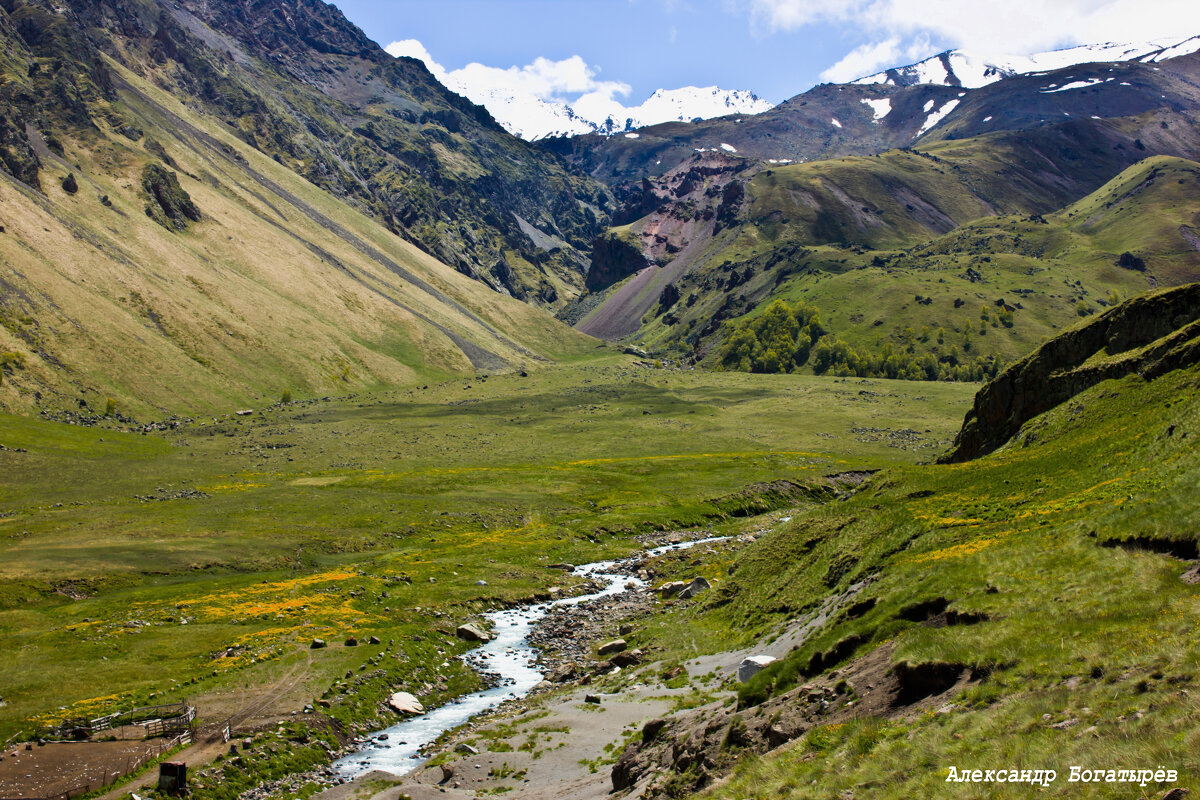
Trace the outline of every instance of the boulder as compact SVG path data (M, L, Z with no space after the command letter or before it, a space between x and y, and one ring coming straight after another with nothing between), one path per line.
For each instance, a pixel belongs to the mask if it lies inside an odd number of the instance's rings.
M388 701L388 706L398 713L409 714L420 714L424 713L424 707L415 696L407 692L396 692L391 695Z
M606 643L600 646L598 653L601 657L622 652L627 649L627 642L623 639L618 639Z
M737 670L737 678L739 682L743 682L747 681L769 664L777 660L777 659L771 656L763 655L753 655L744 659L739 666Z
M631 345L625 347L622 352L625 354L636 356L642 358L647 358L648 356L647 352L643 349L636 346Z
M345 647L354 647L358 646L358 641L356 637L350 636L345 641Z
M553 670L546 678L553 683L564 683L573 679L578 675L575 664L564 664Z
M680 599L688 599L694 597L711 588L711 584L703 577L695 577L679 594Z
M614 667L619 667L623 668L640 664L644 656L644 652L640 649L636 649L629 651L619 653L611 658L608 663Z
M459 626L456 630L457 637L466 641L477 642L487 642L491 640L491 636L474 623L468 623Z
M310 646L311 649L319 649L327 647L325 640L318 638L314 638L311 643Z
M665 599L673 597L682 591L689 585L682 581L674 581L661 585L658 589L661 597Z

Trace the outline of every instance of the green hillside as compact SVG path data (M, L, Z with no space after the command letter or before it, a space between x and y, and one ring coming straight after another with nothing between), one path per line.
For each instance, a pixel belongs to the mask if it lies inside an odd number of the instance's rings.
M1173 784L1194 785L1200 774L1195 726L1197 591L1197 456L1193 441L1200 419L1195 325L1180 329L1171 362L1148 379L1135 374L1097 384L1028 423L1012 444L983 459L947 466L897 467L877 475L849 501L807 510L742 551L715 596L686 609L664 607L636 646L662 648L655 656L693 658L699 652L761 646L815 618L791 653L739 687L737 699L671 718L655 737L629 746L617 767L623 776L655 775L648 796L673 798L710 785L703 798L990 796L996 786L946 781L950 769L1056 769L1055 797L1158 796ZM1071 765L1092 769L1172 769L1179 780L1145 789L1127 784L1067 782ZM1138 313L1152 315L1166 294L1147 297ZM684 648L671 630L696 631ZM1013 796L1032 796L1029 785L1012 788ZM1110 327L1111 345L1126 334ZM733 778L716 781L729 768Z
M841 186L850 185L846 173L876 186L899 165L914 165L921 156L899 153L879 159L885 169L859 169L867 160L848 160L845 174L833 164L797 167L797 182L781 169L761 173L749 184L753 200L746 216L764 221L719 234L698 266L675 282L681 301L668 308L652 307L634 339L663 352L693 352L715 365L731 324L755 318L776 299L818 308L825 330L862 353L879 354L886 349L918 359L929 355L947 366L981 357L1011 362L1061 330L1117 301L1159 285L1168 286L1195 279L1200 272L1196 208L1200 198L1200 166L1190 160L1161 156L1139 162L1082 199L1053 214L983 215L934 238L913 233L907 239L881 222L869 236L919 242L891 249L811 243L788 232L789 223L773 222L769 208L782 204L803 207L808 186L831 185L824 174L837 173ZM949 181L948 175L918 170L910 183ZM969 194L955 195L956 180L949 182L944 197L976 197Z
M234 132L115 63L106 64L119 88L108 106L116 118L144 132L136 142L101 121L94 130L58 139L58 151L39 144L41 192L1 172L0 257L7 267L0 309L0 351L14 354L4 371L0 402L8 410L75 410L87 417L103 413L110 397L117 413L151 419L276 401L287 391L297 398L423 381L451 374L520 368L581 353L595 345L531 306L505 296L451 269L239 139ZM152 165L173 176L199 213L199 220L162 225L146 212L162 208L143 178ZM69 174L78 187L74 193L62 188Z

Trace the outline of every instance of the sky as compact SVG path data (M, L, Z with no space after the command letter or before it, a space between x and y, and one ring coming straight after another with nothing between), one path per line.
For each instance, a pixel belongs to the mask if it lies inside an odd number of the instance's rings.
M1200 33L1200 1L1182 0L332 0L373 39L394 52L422 57L461 77L495 82L514 81L545 99L571 101L594 92L632 106L643 102L655 89L715 85L725 89L748 90L775 104L823 82L843 82L894 66L905 65L947 49L962 48L986 54L1026 54L1079 44L1109 41L1136 42L1161 38L1173 43Z

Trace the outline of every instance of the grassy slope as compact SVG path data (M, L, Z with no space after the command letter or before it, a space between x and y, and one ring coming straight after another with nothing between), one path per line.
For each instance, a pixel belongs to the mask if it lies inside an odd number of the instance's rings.
M963 354L995 354L1012 361L1085 314L1106 306L1113 291L1126 298L1157 284L1170 285L1194 279L1200 269L1200 253L1181 233L1181 227L1196 228L1195 198L1200 189L1195 161L1157 156L1129 168L1094 193L1043 220L1022 215L990 216L966 223L946 235L899 250L844 249L828 246L785 249L786 236L779 232L770 243L762 239L764 228L740 231L736 240L718 255L734 264L716 269L717 257L709 259L709 273L716 277L747 262L755 265L755 275L733 293L747 299L733 304L734 314L751 313L778 297L816 305L830 328L853 346L876 350L888 343L901 350L911 344L918 354L932 349L941 328L944 348L955 347ZM667 327L659 317L644 327L640 335L650 344L669 348L684 330L698 331L723 301L721 294L702 297L692 308L677 306L680 324ZM1116 267L1118 256L1127 250L1146 259L1146 273ZM996 300L1018 307L1011 328L1001 325ZM786 257L763 255L774 247ZM693 288L680 285L685 298ZM933 300L929 303L917 302L917 296Z
M790 686L795 667L853 633L867 637L857 656L887 642L895 647L894 661L955 663L988 670L986 680L962 693L949 713L821 727L763 758L746 758L731 780L701 794L713 798L840 797L845 792L882 798L927 796L978 797L979 785L945 783L948 768L1057 768L1056 797L1141 796L1127 785L1072 785L1065 781L1069 766L1178 769L1185 787L1200 777L1195 691L1200 659L1193 634L1200 619L1197 587L1179 579L1187 564L1145 547L1194 553L1198 515L1193 499L1200 470L1193 438L1200 433L1200 372L1193 366L1147 383L1136 377L1101 384L1035 421L1021 441L979 461L954 466L893 468L877 476L849 502L809 510L745 550L719 595L698 610L667 612L666 628L691 632L686 643L664 636L681 658L758 640L858 580L873 578L857 600L874 599L877 605L855 620L839 614L789 658L754 679L752 693ZM987 614L981 624L930 628L898 618L903 607L941 596L952 610Z
M45 199L9 181L0 184L6 233L0 237L0 256L9 267L0 349L26 353L29 365L6 378L0 400L9 409L29 409L38 390L48 405L73 405L80 396L99 409L112 396L122 412L144 415L212 410L276 399L288 388L300 396L406 383L480 368L493 369L582 354L593 345L542 313L458 274L251 148L209 118L199 116L130 73L120 73L136 90L123 92L120 106L148 135L138 144L106 129L85 141L67 142L67 160L44 156ZM171 233L144 215L140 184L141 167L155 157L143 147L150 138L165 144L183 184L206 218L183 233ZM70 170L82 187L70 196L58 185ZM410 274L400 276L367 250L373 249Z
M340 717L373 716L380 691L400 684L434 700L473 681L456 660L449 672L428 661L428 647L459 647L428 631L493 603L516 600L565 579L545 564L587 560L634 547L629 532L705 523L722 513L712 501L749 484L929 458L945 446L970 396L967 387L661 371L628 367L620 360L488 379L350 400L276 407L250 417L220 417L159 436L134 436L13 417L0 417L0 509L0 599L0 637L11 657L0 669L8 706L0 710L0 737L5 738L63 704L75 712L148 699L149 692L209 697L242 685L263 685L302 661L308 637L376 634L402 642L386 676L338 707ZM335 647L315 655L301 701L320 695L352 657ZM857 429L918 429L901 443ZM236 658L213 656L238 643L245 648ZM387 579L405 572L412 584ZM436 690L439 671L450 688ZM172 688L171 680L201 682Z

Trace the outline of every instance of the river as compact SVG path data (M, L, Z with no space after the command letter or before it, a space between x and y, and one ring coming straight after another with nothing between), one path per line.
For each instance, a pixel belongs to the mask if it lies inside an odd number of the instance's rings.
M468 722L473 717L509 701L526 696L545 676L537 668L537 650L527 641L531 630L553 607L580 604L645 586L645 581L621 571L620 566L635 563L636 558L583 564L574 568L573 575L596 580L604 586L598 591L584 595L492 612L483 616L491 624L492 640L462 656L471 666L484 673L499 675L498 685L459 698L422 715L405 719L395 725L371 735L359 750L338 760L334 766L338 776L352 779L373 770L381 770L397 775L404 775L418 768L425 760L424 749L445 732ZM721 540L726 537L715 537L663 546L646 551L646 555L654 556Z

